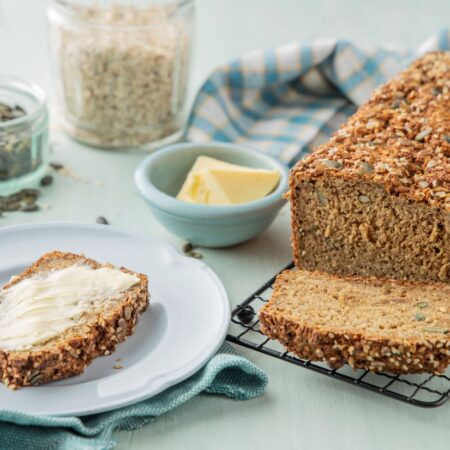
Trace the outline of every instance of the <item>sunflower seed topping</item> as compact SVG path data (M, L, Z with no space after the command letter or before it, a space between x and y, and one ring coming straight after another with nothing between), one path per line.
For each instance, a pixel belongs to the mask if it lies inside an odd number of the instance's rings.
M359 194L358 199L361 203L368 203L370 202L370 198L364 195L360 195Z
M325 196L323 194L319 189L316 189L316 193L318 200L320 204L325 205L327 204L327 200Z
M420 132L415 136L415 140L421 142L432 132L432 128L426 128Z
M326 159L322 159L321 161L322 165L323 165L329 168L338 169L342 169L343 165L338 161Z
M373 165L370 164L370 163L363 161L361 165L360 173L372 173L374 169Z
M415 317L416 322L417 321L422 321L426 319L424 318L426 318L424 314L420 312L416 312L414 317Z
M423 328L424 333L425 332L432 333L438 333L447 334L449 331L449 329L444 327L426 327L428 328Z
M418 303L417 302L416 306L421 309L425 308L429 306L427 302L423 301Z

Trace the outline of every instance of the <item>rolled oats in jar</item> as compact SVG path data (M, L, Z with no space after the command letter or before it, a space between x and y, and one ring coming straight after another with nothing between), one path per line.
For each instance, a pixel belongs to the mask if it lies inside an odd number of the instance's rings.
M49 9L51 51L56 89L57 121L70 136L89 145L107 148L147 147L154 148L177 139L183 132L186 89L188 76L194 8L193 0L139 1L119 1L53 0Z

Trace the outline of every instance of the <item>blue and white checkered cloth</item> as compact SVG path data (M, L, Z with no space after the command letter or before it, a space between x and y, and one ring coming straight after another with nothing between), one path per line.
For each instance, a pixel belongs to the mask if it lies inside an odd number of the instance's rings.
M279 158L288 165L292 165L315 147L328 139L329 135L361 104L365 102L376 87L390 78L417 57L429 51L450 49L450 30L444 30L430 38L414 52L392 47L381 49L367 49L348 41L336 40L321 40L310 45L292 44L269 50L255 51L216 69L203 85L194 103L188 124L186 138L191 141L203 142L213 140L245 144Z

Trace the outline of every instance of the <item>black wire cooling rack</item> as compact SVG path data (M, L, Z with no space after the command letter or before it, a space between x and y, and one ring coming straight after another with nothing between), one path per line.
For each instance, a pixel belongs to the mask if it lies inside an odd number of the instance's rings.
M450 397L450 375L449 371L439 376L426 374L414 375L397 375L381 372L376 373L361 369L353 370L350 366L346 365L338 369L330 369L326 364L300 359L284 349L277 341L271 340L261 333L257 314L262 305L267 302L270 296L276 276L274 276L232 311L231 324L227 337L228 341L313 371L321 374L412 405L423 407L437 407L443 405ZM294 264L290 263L285 269L292 268Z

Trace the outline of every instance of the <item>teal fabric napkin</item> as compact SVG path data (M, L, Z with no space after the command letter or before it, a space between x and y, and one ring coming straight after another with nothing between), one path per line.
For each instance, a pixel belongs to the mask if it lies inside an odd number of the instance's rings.
M262 394L268 382L266 374L260 369L237 353L228 343L224 343L220 350L202 369L185 381L152 398L124 408L100 414L78 418L74 417L47 417L11 412L0 409L0 450L22 450L26 449L41 450L96 450L111 449L116 445L111 436L114 430L135 430L149 423L157 417L175 408L200 393L225 395L235 400L250 400Z

